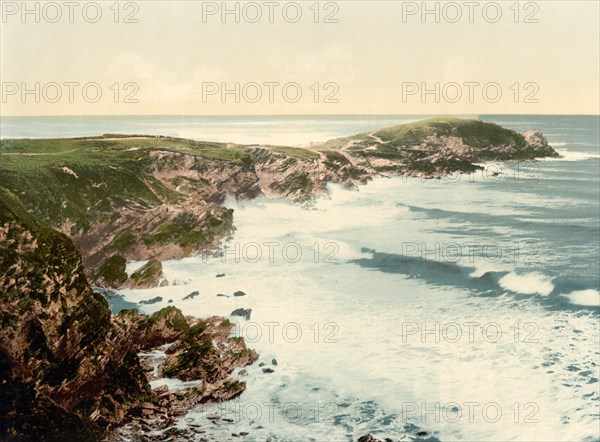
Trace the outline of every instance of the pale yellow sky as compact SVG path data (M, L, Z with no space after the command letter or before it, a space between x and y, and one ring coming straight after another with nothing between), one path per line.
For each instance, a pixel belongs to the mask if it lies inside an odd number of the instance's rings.
M228 2L226 8L240 11L222 16L222 2L141 1L125 2L77 2L71 11L65 2L28 2L25 16L21 1L2 1L1 48L2 115L187 114L502 114L600 114L599 1L513 1L427 2L426 6L431 12L423 17L422 2L389 1L291 2ZM127 15L138 23L125 23ZM232 91L222 97L223 88Z

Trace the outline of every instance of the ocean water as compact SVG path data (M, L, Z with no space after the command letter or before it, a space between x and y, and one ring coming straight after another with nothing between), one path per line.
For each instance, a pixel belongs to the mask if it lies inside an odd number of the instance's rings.
M224 441L241 432L249 433L243 440L350 442L367 433L394 440L489 441L595 441L600 439L600 121L599 117L526 116L483 116L487 120L521 131L540 128L563 157L533 162L488 164L482 172L430 180L407 178L378 178L354 191L330 184L329 195L304 208L282 200L225 201L233 209L236 232L221 245L222 256L189 258L163 263L166 278L179 284L148 290L124 290L125 301L135 302L161 295L161 303L139 306L148 314L170 304L193 316L228 315L237 308L252 309L250 320L234 316L236 333L261 354L258 363L246 368L247 389L237 401L192 410L176 425L202 424ZM265 130L263 142L303 144L413 120L419 117L384 117L258 118L236 124L218 119L193 134L223 141L255 142ZM125 127L145 133L149 126L123 122L116 129L99 122L52 129L28 129L29 123L13 121L8 133L20 136L59 136L116 132ZM155 127L166 134L184 136L185 124L175 117L155 118ZM209 419L213 414L229 420L216 427ZM195 289L201 294L191 300L181 299ZM143 263L130 263L130 272ZM229 126L232 138L224 139Z
M428 117L415 115L375 115L357 116L348 115L344 116L139 116L53 116L31 117L0 117L0 138L30 138L75 137L108 134L132 134L172 136L205 141L228 142L243 144L263 144L301 146L316 142L322 142L340 136L345 136L403 123L421 120Z

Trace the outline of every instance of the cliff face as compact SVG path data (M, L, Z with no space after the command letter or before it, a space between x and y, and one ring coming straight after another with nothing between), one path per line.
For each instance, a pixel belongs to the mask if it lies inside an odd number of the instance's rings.
M480 167L475 164L487 161L528 161L543 157L555 157L559 154L548 145L547 141L540 131L534 130L521 134L493 123L448 117L427 120L395 126L368 133L327 141L321 149L338 150L349 156L357 167L367 167L376 172L389 173L428 177L456 172L472 172Z
M184 339L189 349L199 346L214 356L201 359L210 362L220 373L220 377L207 379L200 373L184 373L194 379L212 382L214 391L232 389L221 384L235 368L253 362L257 355L236 340L227 360L217 345L226 345L231 325L198 321L198 333L188 337L189 324L178 311L157 312L151 319L128 311L112 319L106 300L91 290L84 273L81 257L70 239L33 218L8 191L0 187L0 338L0 435L9 440L98 440L108 426L122 422L125 417L143 403L151 403L156 400L137 355L138 350ZM174 377L181 377L180 371L175 366L169 374ZM233 393L239 394L245 388L242 382ZM219 329L218 339L210 340L206 336L212 336Z
M96 277L95 271L109 259L118 260L179 259L195 252L210 252L220 240L234 231L233 212L221 206L227 194L242 199L280 196L299 202L305 202L326 191L326 184L332 182L350 186L366 182L375 176L394 174L428 177L456 172L474 172L484 161L532 160L539 157L558 156L538 130L520 134L492 123L454 118L438 118L329 141L318 147L302 149L292 147L211 143L164 137L143 137L108 136L74 139L34 140L2 140L4 166L2 184L16 194L26 207L38 217L69 236L81 251L88 276L98 284L117 288L123 283L123 272L108 278Z
M181 258L197 251L210 251L220 239L234 231L233 212L221 206L227 194L242 198L282 196L302 203L325 191L328 181L353 186L385 173L423 176L476 170L478 162L489 160L524 160L557 155L540 132L531 131L521 135L493 124L471 120L435 119L330 141L312 150L278 146L239 146L168 138L111 136L64 140L2 140L0 191L0 436L12 440L97 440L105 429L134 414L156 415L160 426L199 401L231 399L243 391L245 383L229 378L234 369L253 362L258 356L239 339L229 338L231 324L219 317L201 321L185 318L175 309L164 309L148 318L131 311L112 317L105 299L90 289L85 273L103 286L156 285L160 277L160 262L151 259ZM162 374L201 381L203 386L177 395L153 392L137 355L139 350L171 343ZM149 260L149 264L128 279L124 269L126 260Z
M128 406L149 392L135 352L125 333L111 321L110 312L104 299L91 291L84 274L81 259L75 247L67 237L45 226L26 213L15 198L3 189L0 201L0 304L2 317L0 327L0 357L2 368L2 379L3 433L16 438L23 435L47 438L71 431L78 433L82 427L84 440L97 438L101 428L88 417L102 406L112 408L113 417L110 412L96 417L107 421L120 418ZM107 380L114 372L120 372L123 377L111 380L109 386ZM119 387L127 385L127 394L120 394Z
M221 207L226 196L231 195L240 199L250 199L260 196L274 197L281 196L297 201L306 201L316 194L325 193L326 182L343 182L343 171L331 171L317 159L290 156L260 147L248 147L245 151L249 158L242 162L228 161L199 157L188 153L168 151L147 151L151 166L142 178L156 189L160 187L164 191L156 191L158 202L149 204L147 200L139 200L132 196L114 194L109 197L110 202L107 211L109 222L103 217L93 220L88 229L73 229L70 219L57 227L69 234L84 253L86 267L93 268L98 266L113 254L121 255L128 260L167 259L178 259L198 251L211 251L222 238L234 232L233 211ZM85 187L92 185L84 180L84 174L79 174L80 184ZM348 176L348 185L353 184Z

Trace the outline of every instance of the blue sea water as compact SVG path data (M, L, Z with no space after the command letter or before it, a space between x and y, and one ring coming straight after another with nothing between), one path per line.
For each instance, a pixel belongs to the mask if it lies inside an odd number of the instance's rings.
M598 116L483 116L479 117L519 131L541 129L562 157L532 162L487 164L483 171L431 180L412 178L379 178L355 191L331 185L328 194L307 209L281 200L225 201L234 211L235 234L223 244L223 257L194 257L164 263L166 279L179 284L148 290L126 290L121 293L131 303L161 295L163 302L139 307L149 313L171 304L194 316L228 315L237 308L253 309L250 321L235 316L238 334L260 353L262 366L247 367L247 391L235 402L193 410L176 424L181 427L199 422L224 441L243 430L250 433L244 440L301 441L351 441L366 433L393 440L542 441L591 441L600 439L600 120ZM423 118L418 116L342 116L334 117L78 117L2 118L2 138L96 135L103 133L149 133L229 142L301 145ZM231 419L216 427L206 416L215 413ZM192 300L182 299L195 289L201 294ZM241 289L247 296L232 296Z
M172 136L200 140L252 144L306 145L312 142L321 142L335 137L362 132L405 122L420 120L427 117L420 116L370 115L366 116L52 116L30 117L1 117L0 138L32 138L73 137L108 134L132 134Z

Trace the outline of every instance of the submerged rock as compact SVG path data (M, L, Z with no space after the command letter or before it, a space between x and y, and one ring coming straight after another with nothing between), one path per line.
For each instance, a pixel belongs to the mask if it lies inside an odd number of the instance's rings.
M231 312L231 316L236 316L245 318L246 320L250 320L251 316L252 309L249 309L239 308Z
M367 434L367 435L360 437L357 442L382 442L379 440L374 438L371 434Z
M161 302L162 302L163 298L159 296L146 300L142 300L138 303L141 305L148 305L155 304Z
M194 291L182 298L184 300L190 300L199 295L199 293L198 291Z

